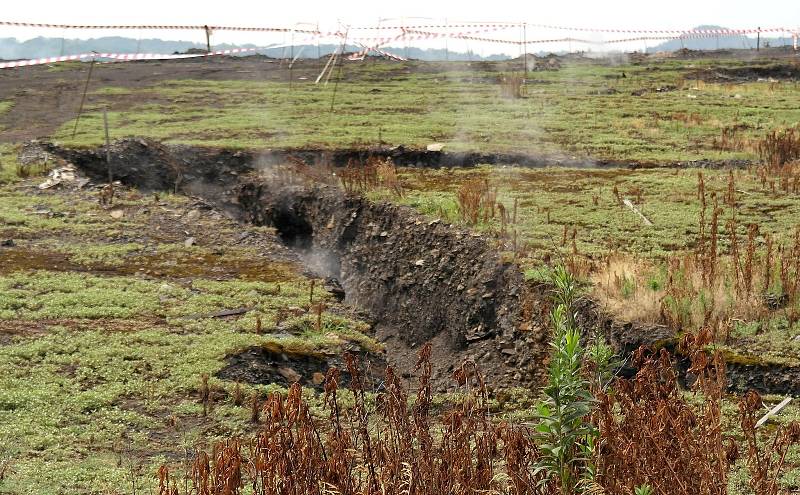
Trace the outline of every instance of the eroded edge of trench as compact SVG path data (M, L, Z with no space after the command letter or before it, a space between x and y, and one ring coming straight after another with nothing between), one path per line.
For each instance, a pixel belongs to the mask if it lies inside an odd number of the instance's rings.
M256 177L254 156L246 152L166 145L143 139L125 139L112 144L111 152L117 179L132 186L150 190L177 189L182 192L197 195L253 224L274 226L284 241L300 251L315 271L338 279L345 291L345 302L368 311L376 322L376 336L386 344L388 361L407 377L413 372L417 351L424 342L432 342L433 383L442 392L451 381L449 375L465 359L474 360L494 387L538 385L543 375L547 355L549 296L547 286L525 285L517 265L502 262L497 253L482 236L436 221L429 221L409 208L346 195L333 186L285 186ZM641 345L660 345L674 350L675 334L662 326L616 322L586 298L578 306L578 321L584 329L599 328L619 353L626 356ZM800 367L729 363L728 378L731 390L754 388L763 393L800 394ZM30 156L45 155L74 164L99 182L106 178L105 149L77 150L36 142L22 149ZM687 366L679 360L678 367L685 376Z

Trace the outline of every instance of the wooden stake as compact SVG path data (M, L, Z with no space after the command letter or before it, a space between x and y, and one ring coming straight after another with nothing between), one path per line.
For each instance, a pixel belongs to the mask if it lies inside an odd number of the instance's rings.
M210 44L211 31L210 27L207 25L204 26L206 36L207 46L207 52L210 53L211 51L211 42Z
M335 56L337 50L334 50L328 60L328 61L324 67L315 81L315 84L318 84L324 75Z

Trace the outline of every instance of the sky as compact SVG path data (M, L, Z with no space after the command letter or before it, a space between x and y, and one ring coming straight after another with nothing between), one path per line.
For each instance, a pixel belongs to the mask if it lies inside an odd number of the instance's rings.
M190 1L140 0L130 3L102 0L28 0L20 1L6 0L0 12L0 21L13 21L68 24L183 24L290 27L299 23L319 24L321 28L334 30L340 25L362 26L377 25L381 18L384 25L393 22L441 23L506 21L583 27L633 29L687 29L700 25L719 25L731 28L781 27L800 30L800 5L794 0L679 0L663 1L619 0L615 1L577 0L554 2L526 2L519 0L465 1L453 2L425 0L380 1L372 0L301 0L277 2L263 1L229 1L194 0ZM145 38L154 37L204 42L204 33L195 31L125 31L119 32L52 29L25 29L0 26L0 37L27 39L38 36L82 38L116 35ZM214 42L269 44L286 41L286 35L247 34L219 32L213 34ZM527 40L569 36L566 32L527 28ZM519 39L521 34L513 30L494 37ZM490 52L499 47L481 46L482 51Z

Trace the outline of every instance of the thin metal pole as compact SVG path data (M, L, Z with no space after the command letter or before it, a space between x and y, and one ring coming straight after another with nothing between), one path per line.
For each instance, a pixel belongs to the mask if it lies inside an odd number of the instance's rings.
M95 58L93 57L90 63L88 74L83 93L79 107L72 135L72 139L74 139L76 134L79 122L81 117L87 94L95 62Z
M526 31L527 23L523 23L523 40L524 54L525 78L527 78L528 74L528 65L527 42L527 36Z
M344 64L340 62L336 80L334 85L331 103L331 107L330 112L332 113L334 109L335 99L337 91L339 81L341 78L342 69ZM349 32L349 26L345 33L344 38L342 44L341 52L342 52L341 56L343 56L347 41ZM331 73L334 69L332 66Z
M447 18L445 18L446 33L447 33L445 37L445 55L446 61L449 61L449 40L450 36L449 25Z
M104 108L103 113L104 128L105 132L106 154L108 176L108 180L109 184L113 184L113 177L111 165L111 159L110 140L108 120L107 113L107 108Z
M293 76L292 75L293 71L294 55L294 31L295 25L291 31L291 35L290 59L291 61L288 68L289 86L289 91L292 91Z
M407 59L409 58L408 53L409 55L409 46L408 39L405 35L403 37L405 44L405 58ZM405 33L405 17L401 18L401 24L403 32Z

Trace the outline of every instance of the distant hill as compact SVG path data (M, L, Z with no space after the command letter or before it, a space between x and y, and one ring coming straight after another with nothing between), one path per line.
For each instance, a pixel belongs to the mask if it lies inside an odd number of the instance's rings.
M24 41L20 41L14 38L0 38L0 59L15 60L84 53L93 51L102 52L133 53L165 53L184 52L190 49L205 49L205 44L187 41L173 41L157 39L138 39L122 37L106 37L90 39L70 39L38 37ZM434 60L481 60L488 61L509 59L507 55L497 54L484 57L473 53L456 52L443 49L423 49L412 47L388 47L387 51L414 59L433 61ZM301 58L312 58L328 55L338 48L338 45L327 44L318 46L314 45L294 46L294 55L300 53ZM272 57L288 57L291 49L277 48L279 49L260 50L259 53ZM214 44L212 49L252 48L256 46L251 44L238 45L224 44ZM347 45L346 51L358 51L359 47Z
M740 49L745 49L756 48L756 38L742 35L735 35L733 36L727 36L696 38L689 38L682 40L673 40L667 41L655 46L648 48L647 52L676 51L684 48L692 50ZM768 38L762 35L761 42L761 47L789 45L793 42L791 38ZM702 25L692 29L703 29L707 30L718 29L727 29L721 26L709 25Z

